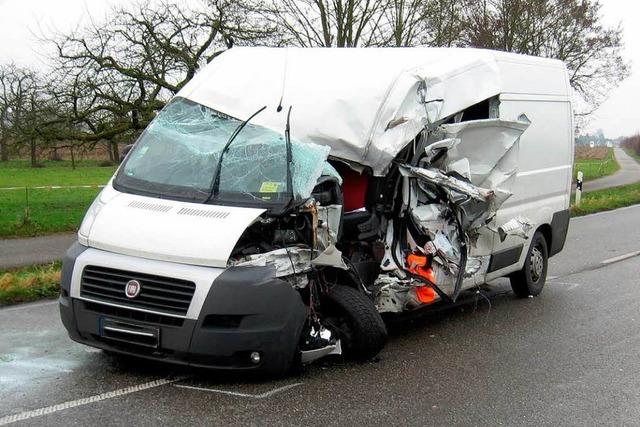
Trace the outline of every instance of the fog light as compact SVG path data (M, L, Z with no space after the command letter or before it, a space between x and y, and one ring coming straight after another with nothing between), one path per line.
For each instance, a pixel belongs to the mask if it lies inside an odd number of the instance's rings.
M259 352L252 352L250 355L250 359L253 364L259 364L261 360L261 357Z

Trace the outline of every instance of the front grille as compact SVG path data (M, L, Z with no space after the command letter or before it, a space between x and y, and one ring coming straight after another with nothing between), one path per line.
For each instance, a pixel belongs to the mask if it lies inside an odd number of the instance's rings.
M83 272L80 293L81 297L133 307L178 315L186 315L195 290L195 284L190 281L153 275L96 266L86 266ZM126 283L131 280L137 280L141 285L140 293L134 298L128 298L125 294Z
M183 318L174 317L139 311L96 303L88 301L81 301L85 309L95 313L111 316L116 318L125 319L166 326L173 326L180 327L185 323Z

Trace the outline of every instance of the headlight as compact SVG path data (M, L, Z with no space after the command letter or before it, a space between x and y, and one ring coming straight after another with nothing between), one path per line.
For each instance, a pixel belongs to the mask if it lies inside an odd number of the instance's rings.
M94 223L97 216L102 208L119 193L111 186L111 182L109 182L105 188L101 191L90 206L85 215L78 232L78 242L84 246L88 246L88 239L90 230Z
M88 246L88 239L90 230L99 212L105 204L101 200L101 192L93 202L85 215L80 227L78 231L78 242L84 246Z

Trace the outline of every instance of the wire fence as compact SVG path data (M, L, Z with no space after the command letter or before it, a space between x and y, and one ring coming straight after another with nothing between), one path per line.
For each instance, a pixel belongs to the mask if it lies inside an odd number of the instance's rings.
M38 185L34 186L24 186L0 187L0 236L30 235L40 231L47 232L67 231L78 226L86 210L97 194L106 185Z
M0 187L0 191L17 190L23 190L27 192L32 189L64 189L87 188L104 188L106 185L85 185L63 186L49 185L47 186L28 186L6 187Z

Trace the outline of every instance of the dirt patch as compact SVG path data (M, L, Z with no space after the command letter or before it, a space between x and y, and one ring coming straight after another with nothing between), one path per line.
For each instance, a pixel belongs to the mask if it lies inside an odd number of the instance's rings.
M608 154L609 148L605 147L575 147L575 160L605 160Z

